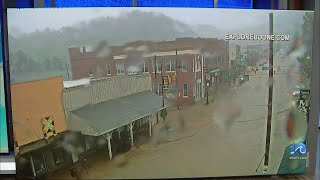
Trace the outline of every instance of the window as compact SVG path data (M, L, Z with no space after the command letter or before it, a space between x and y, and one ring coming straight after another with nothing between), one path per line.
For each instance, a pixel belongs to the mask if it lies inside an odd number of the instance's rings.
M117 63L116 65L116 69L117 75L124 74L125 72L124 63Z
M159 96L162 96L162 84L157 84L157 92Z
M156 64L157 71L158 73L161 72L162 61L161 63L161 61L157 61Z
M201 71L201 64L200 60L196 60L196 72L199 71Z
M45 159L45 157L43 151L42 153L38 153L30 156L30 160L32 164L33 163L35 174L38 175L45 173L49 170L48 169Z
M166 67L167 69L165 70L170 71L175 71L175 60L166 60Z
M52 152L54 160L54 164L57 166L58 166L64 163L65 159L65 155L63 149L59 148L55 148L57 149L53 149Z
M182 60L181 63L181 71L187 72L188 70L188 66L186 65L188 65L186 61Z
M107 75L111 75L111 65L108 65L107 63L106 67L106 71Z
M183 84L183 97L188 97L188 85L187 84Z
M145 73L149 73L149 62L147 61L145 61L142 66L142 72Z

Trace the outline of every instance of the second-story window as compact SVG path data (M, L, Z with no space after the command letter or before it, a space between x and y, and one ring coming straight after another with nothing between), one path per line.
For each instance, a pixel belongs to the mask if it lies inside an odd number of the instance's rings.
M125 68L124 63L117 63L116 65L116 69L117 75L121 75L125 73Z
M149 62L147 61L145 61L142 66L142 72L145 73L149 73Z
M157 73L160 73L161 71L162 66L162 62L161 61L157 61L156 64Z
M111 75L111 66L112 65L108 64L106 66L106 71L107 75Z
M195 62L196 68L196 72L199 71L201 71L201 61L200 60L196 60L196 64Z
M181 71L186 72L188 71L188 66L187 61L183 60L181 62Z
M173 60L166 60L166 69L167 67L166 71L175 71L175 66L176 66L175 62L177 61Z

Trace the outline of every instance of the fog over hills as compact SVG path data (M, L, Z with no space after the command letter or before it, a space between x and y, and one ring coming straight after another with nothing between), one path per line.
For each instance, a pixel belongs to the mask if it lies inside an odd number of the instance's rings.
M62 27L57 29L49 28L34 31L30 33L25 33L20 29L16 27L9 29L9 43L11 58L12 69L16 69L15 78L23 80L25 77L18 78L16 74L21 74L19 66L30 67L30 71L35 70L34 65L28 65L28 63L38 63L39 74L44 72L44 67L51 67L50 74L66 74L64 72L69 65L68 47L73 46L89 46L94 47L103 40L106 40L109 46L118 46L130 42L140 40L155 40L159 41L168 40L172 40L176 38L185 37L219 38L224 39L226 33L238 33L246 34L250 33L257 34L268 34L268 16L262 15L266 18L245 26L238 25L230 26L228 30L224 27L216 27L214 22L210 24L198 23L191 24L182 20L178 20L163 13L135 10L116 16L103 16L95 18L72 25ZM282 34L293 34L301 28L303 13L275 13L274 24L275 33ZM232 42L243 46L254 43L267 43L265 42L239 41ZM23 61L23 65L18 65ZM209 18L207 22L211 22ZM49 70L45 72L49 74Z

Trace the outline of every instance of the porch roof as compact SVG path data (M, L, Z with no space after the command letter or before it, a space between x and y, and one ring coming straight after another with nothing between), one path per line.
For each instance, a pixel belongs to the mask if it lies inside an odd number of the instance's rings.
M158 95L151 91L144 91L119 98L106 101L101 103L95 104L90 104L83 107L79 109L72 111L72 114L81 120L82 120L82 124L87 125L87 127L83 127L77 130L87 135L93 135L98 136L104 134L134 121L151 114L166 107L167 107L167 102L163 108L162 103L162 97ZM94 131L94 134L86 132L85 129L89 129L88 128ZM80 128L79 123L73 127L78 127ZM72 123L77 123L77 121L72 121Z

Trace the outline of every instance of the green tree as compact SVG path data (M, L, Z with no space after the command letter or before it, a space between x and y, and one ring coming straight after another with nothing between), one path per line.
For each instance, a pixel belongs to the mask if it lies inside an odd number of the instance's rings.
M162 109L160 113L160 117L164 120L162 121L165 121L167 117L167 110L166 109Z
M301 67L301 72L306 74L308 79L309 79L311 75L312 63L312 54L313 36L313 17L314 19L313 13L309 12L306 12L303 18L302 33L303 31L303 41L306 48L306 51L303 57L299 58L298 59L299 62Z

